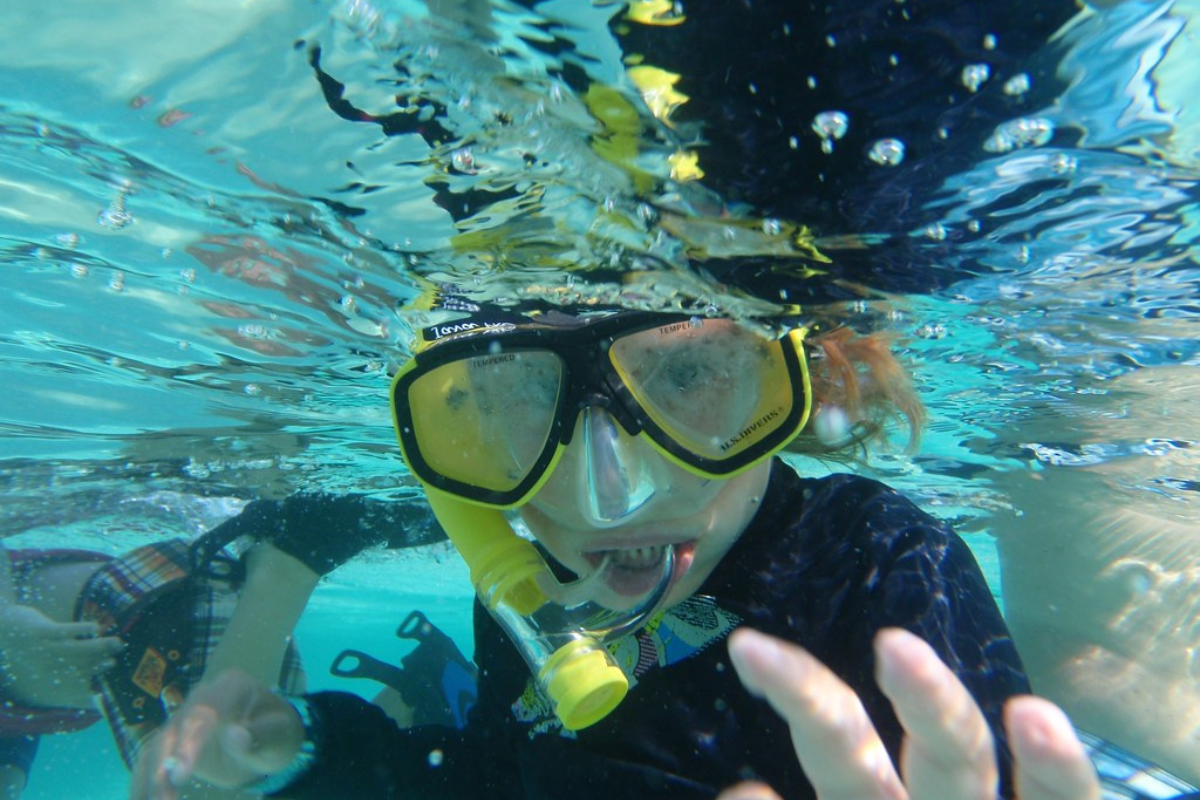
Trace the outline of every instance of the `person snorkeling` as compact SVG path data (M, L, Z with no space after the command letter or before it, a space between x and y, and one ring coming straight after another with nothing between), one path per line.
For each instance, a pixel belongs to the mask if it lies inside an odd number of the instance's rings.
M790 797L898 797L902 742L909 735L905 778L914 792L952 780L959 793L1095 798L1098 784L1066 719L1050 704L1024 697L1029 687L999 611L969 549L951 530L881 483L852 475L804 478L777 455L787 446L832 458L862 448L898 413L916 438L923 413L906 375L881 338L727 319L627 311L565 313L480 309L468 318L426 328L415 356L395 377L391 397L401 453L439 520L467 562L478 593L475 624L478 695L463 728L435 725L398 728L377 708L355 695L333 692L283 697L242 673L230 672L196 688L136 769L131 798L171 798L191 778L283 797L608 797L615 793L682 798L749 797L748 778Z

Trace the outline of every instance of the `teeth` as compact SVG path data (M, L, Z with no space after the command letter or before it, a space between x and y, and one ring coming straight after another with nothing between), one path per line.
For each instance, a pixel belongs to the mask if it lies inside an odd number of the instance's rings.
M661 546L653 546L619 550L612 551L612 562L620 566L633 569L643 569L656 565L662 557L665 548Z

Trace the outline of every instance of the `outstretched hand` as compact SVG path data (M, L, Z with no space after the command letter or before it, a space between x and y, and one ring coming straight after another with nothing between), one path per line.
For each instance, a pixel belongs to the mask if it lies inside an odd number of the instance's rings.
M138 759L131 785L130 800L177 800L180 788L197 778L215 786L242 787L286 767L298 753L304 736L303 724L291 705L265 685L240 671L228 670L211 681L204 681L191 692L187 701L149 741Z
M907 733L899 774L854 691L804 649L746 628L735 632L729 642L730 657L744 685L754 694L765 698L789 725L797 757L821 800L938 800L942 798L995 798L999 779L992 736L981 710L961 683L923 640L899 628L881 631L875 641L878 681ZM1055 705L1034 696L1011 699L1005 711L1006 726L1014 756L1016 796L1021 800L1097 800L1100 786L1085 752L1066 716ZM744 783L726 790L717 800L779 800L776 792L759 783Z

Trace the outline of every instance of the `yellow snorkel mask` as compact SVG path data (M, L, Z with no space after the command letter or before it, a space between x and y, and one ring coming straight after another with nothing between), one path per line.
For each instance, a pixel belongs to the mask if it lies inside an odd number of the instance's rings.
M691 561L668 546L650 569L658 578L617 611L603 606L589 590L611 579L609 559L578 580L561 583L533 542L517 534L506 513L527 503L542 487L575 437L587 450L579 512L599 529L618 526L653 497L657 475L625 450L632 436L645 440L666 460L694 474L714 479L731 478L777 453L806 425L811 404L802 328L773 339L729 320L640 312L623 312L591 318L538 319L499 317L428 329L429 342L395 377L391 391L394 422L404 460L426 490L432 510L469 567L478 596L519 649L565 727L574 731L600 721L622 701L629 682L603 645L640 627L659 607Z

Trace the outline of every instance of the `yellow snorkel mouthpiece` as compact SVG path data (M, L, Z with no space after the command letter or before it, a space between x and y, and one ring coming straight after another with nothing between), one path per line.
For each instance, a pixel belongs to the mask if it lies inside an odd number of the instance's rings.
M586 598L586 585L603 578L603 566L593 575L569 585L560 584L533 544L517 535L501 511L468 503L426 484L425 488L431 509L468 566L473 584L481 601L513 641L535 676L538 684L566 730L578 730L599 722L616 708L628 692L628 679L603 644L638 627L657 607L669 587L674 561L671 550L664 559L664 576L658 587L633 610L617 612L598 607Z

